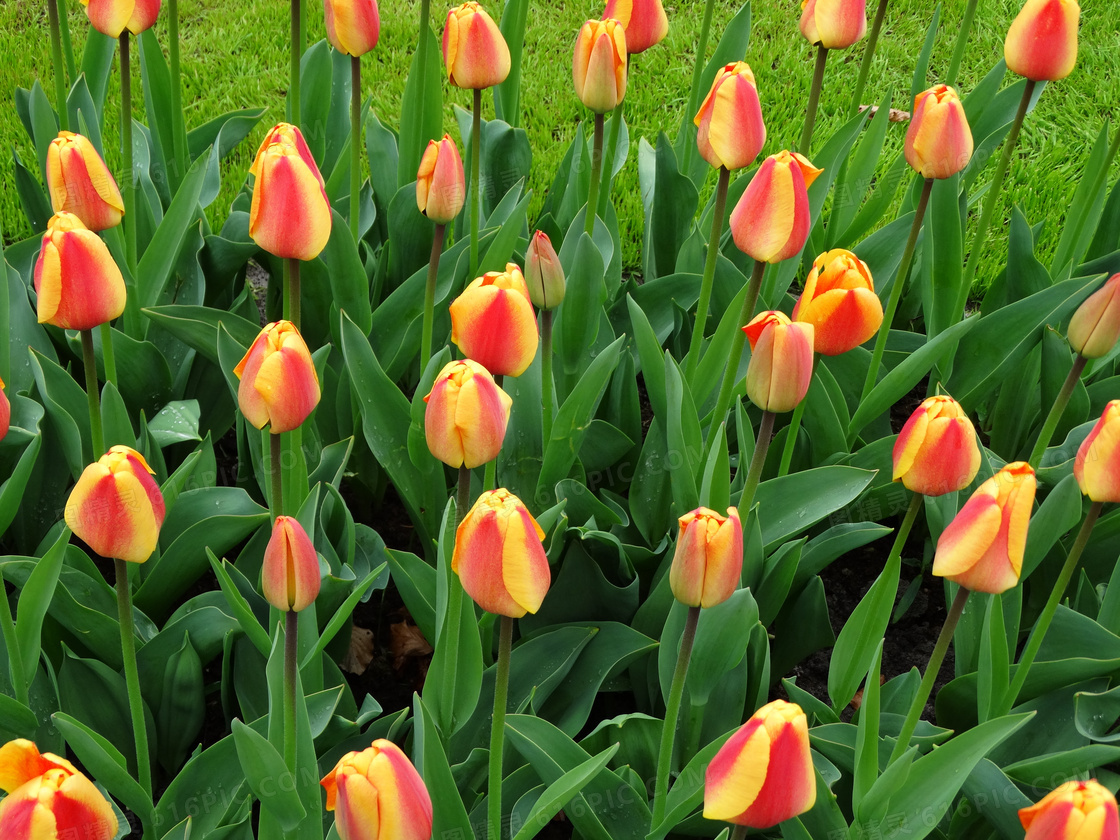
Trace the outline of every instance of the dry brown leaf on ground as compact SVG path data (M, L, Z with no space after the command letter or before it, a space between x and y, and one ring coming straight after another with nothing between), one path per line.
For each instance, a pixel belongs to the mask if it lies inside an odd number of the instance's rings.
M352 626L350 644L346 655L340 664L340 668L353 674L360 675L365 672L373 658L374 654L373 633L368 629Z
M391 635L390 644L390 651L393 657L394 668L398 671L402 669L408 659L425 657L433 653L433 649L420 630L416 625L405 622L396 622L390 626Z

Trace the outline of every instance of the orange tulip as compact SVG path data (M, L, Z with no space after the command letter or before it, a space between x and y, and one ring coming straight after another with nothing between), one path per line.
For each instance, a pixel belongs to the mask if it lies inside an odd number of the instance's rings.
M273 606L282 611L301 611L312 604L319 593L321 582L318 558L312 541L299 521L293 517L281 515L276 518L270 540L265 550L262 573L262 592L266 600Z
M783 312L767 311L756 316L743 330L747 335L752 351L746 378L747 396L762 410L779 413L793 410L805 396L811 383L813 363L814 326L803 322L793 323Z
M718 72L710 91L693 120L697 128L697 144L701 155L710 165L734 170L745 167L754 161L765 143L766 134L753 72L745 62L735 62L725 66Z
M523 274L518 266L508 262L505 272L489 272L473 281L451 304L452 340L466 357L478 362L492 374L518 376L527 369L535 356L539 339L536 320Z
M601 18L617 20L624 27L627 50L629 54L638 54L661 42L668 34L668 21L661 0L608 0Z
M1027 0L1019 14L1011 24L1005 42L1005 61L1010 71L1035 81L1055 81L1066 77L1071 73L1076 63L1078 46L1077 42L1080 8L1076 0Z
M469 511L457 531L451 567L459 576L465 592L486 611L514 618L537 612L550 586L551 578L548 562L543 547L544 532L520 500L506 489L484 492Z
M456 145L449 135L445 134L439 142L431 139L422 157L417 175L416 194L418 209L434 223L444 225L450 224L459 214L465 201L465 177L462 161Z
M433 810L429 795L422 779L405 754L392 741L378 739L362 752L348 752L321 781L327 795L326 810L335 812L335 826L341 840L429 840L432 834Z
M950 397L938 395L928 398L920 404L904 425L893 447L893 480L902 482L907 489L923 495L937 496L963 489L973 481L979 469L981 458L973 425L958 403Z
M1073 350L1088 359L1100 358L1110 352L1120 335L1120 274L1115 274L1097 291L1082 303L1073 316L1069 325L1068 338Z
M0 442L4 439L9 431L10 425L11 406L8 398L4 390L5 386L2 380L0 380Z
M627 48L625 31L622 24L612 18L598 21L587 20L578 34L573 56L573 80L576 92L583 104L595 113L602 114L614 109L624 99L627 82Z
M249 233L258 246L280 258L311 260L319 255L328 242L331 229L331 211L323 180L300 130L294 125L280 123L269 132L258 151L250 172L255 178L249 223Z
M811 757L806 715L798 705L778 699L760 708L720 749L706 768L703 817L764 830L810 810L816 800L816 781Z
M809 204L806 190L823 170L816 168L800 154L783 151L767 158L759 168L731 214L730 221L734 241L739 249L760 262L776 263L798 254L804 245L810 229Z
M678 518L680 530L670 571L670 586L677 600L690 607L711 607L726 601L739 586L743 560L742 528L737 509L730 506L725 517L710 509L701 507Z
M1019 810L1018 814L1022 825L1026 832L1025 840L1120 840L1120 818L1116 800L1109 790L1095 780L1083 781L1071 781L1061 785L1033 806Z
M64 511L65 524L95 552L103 557L143 563L151 556L157 546L159 531L165 517L165 506L159 487L152 478L153 472L141 454L126 446L118 445L113 447L95 463L87 466L71 492Z
M324 0L325 22L328 40L335 49L345 55L360 56L372 50L378 42L380 30L380 18L376 0Z
M1079 448L1074 462L1074 474L1083 494L1095 502L1120 502L1120 400L1112 400L1107 404L1101 417Z
M537 230L531 239L526 252L526 266L524 274L529 292L531 302L541 310L550 310L556 308L563 301L566 290L566 280L564 270L549 237L543 231Z
M867 30L866 11L866 0L802 0L802 13L799 24L802 35L812 44L819 44L828 49L844 49L854 44L863 38Z
M449 362L439 373L430 392L424 399L427 405L425 413L425 434L429 449L435 457L454 468L465 466L469 469L482 465L496 458L502 446L513 401L496 383L490 373L481 365L469 360Z
M832 356L842 354L866 342L878 332L883 318L883 310L867 265L851 252L843 249L834 249L818 256L806 280L804 289L793 311L793 320L814 324L814 352Z
M272 435L287 432L299 427L315 408L320 400L321 392L316 370L308 348L294 324L282 320L265 326L233 372L239 379L238 399L240 410L247 420L259 429L269 424Z
M48 147L46 171L46 179L53 209L56 213L69 212L79 217L84 225L92 231L101 231L118 225L124 213L123 200L111 173L91 142L81 135L62 130Z
M999 594L1016 585L1020 576L1029 522L1036 489L1034 470L1026 462L1013 462L1005 466L977 489L938 539L932 574L948 578L968 590Z
M442 42L442 50L450 84L463 89L483 89L502 83L507 77L511 68L511 59L508 47L500 30L493 20L477 1L469 0L448 12Z
M134 35L139 34L155 24L160 10L160 0L81 0L93 28L112 38L118 38L126 29Z
M87 330L112 320L123 313L126 300L126 290L123 277L104 242L94 233L86 228L77 216L65 211L52 217L42 238L41 250L34 270L34 285L38 296L37 307L38 323L47 323L63 329Z
M937 85L915 96L913 114L905 139L904 152L907 161L923 178L945 179L963 170L970 161L973 151L973 139L963 106L954 88L944 85Z

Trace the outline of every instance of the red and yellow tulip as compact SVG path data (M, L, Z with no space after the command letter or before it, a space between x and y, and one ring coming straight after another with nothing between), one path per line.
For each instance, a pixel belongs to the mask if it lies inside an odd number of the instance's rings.
M482 365L492 374L518 376L526 370L535 356L539 340L538 328L527 285L520 268L509 262L504 272L489 272L471 282L450 306L452 329L451 339L465 356Z
M883 320L883 310L867 265L854 254L844 249L834 249L817 257L806 280L804 289L793 311L793 320L812 324L814 328L814 351L829 356L839 355L863 344L877 333Z
M823 170L816 168L800 154L782 151L767 158L759 168L731 214L730 224L734 241L739 249L760 262L775 263L790 258L802 250L810 229L810 214L807 189Z
M494 21L478 2L469 0L448 12L442 40L442 50L450 84L463 89L483 89L499 84L505 80L511 70L511 59L508 47L500 30Z
M893 448L893 480L902 482L905 487L913 492L929 496L938 496L963 489L973 481L979 469L981 458L974 426L958 403L949 396L937 395L924 400L906 422L897 438Z
M258 246L280 258L310 260L318 256L329 241L332 221L330 207L322 177L300 130L295 125L280 123L269 132L260 147L250 170L255 179L250 210L249 233Z
M482 465L496 458L502 446L513 401L496 383L490 373L481 365L469 359L450 362L439 373L430 392L425 398L425 435L429 449L435 457L454 468L465 466L469 469Z
M1120 400L1112 400L1106 406L1102 415L1079 448L1074 463L1074 474L1083 494L1095 502L1120 502Z
M1068 340L1073 350L1088 359L1099 358L1109 353L1120 336L1120 274L1114 274L1103 286L1083 302L1071 319L1068 331Z
M4 439L9 431L10 425L11 407L10 402L5 391L5 386L2 380L0 380L0 442Z
M802 35L812 44L819 44L828 49L844 49L854 44L863 38L867 31L866 10L866 0L802 0L802 13L799 24Z
M62 130L47 148L46 180L54 212L69 212L77 216L88 229L95 232L114 227L120 223L125 209L121 195L112 174L91 142L81 135Z
M602 114L614 109L624 99L627 82L627 65L628 57L625 30L619 21L610 18L603 20L587 20L578 34L573 55L573 81L576 93L584 105L595 113Z
M318 377L309 349L293 323L281 320L265 326L233 372L239 378L238 401L241 412L249 422L259 429L269 424L272 435L298 428L318 404L321 394Z
M112 38L118 38L126 29L136 36L154 25L158 17L162 0L81 0L93 28Z
M804 399L811 383L813 365L814 328L812 324L792 321L780 311L767 311L759 314L743 328L748 338L752 350L746 378L747 396L761 409L776 413L791 411Z
M262 572L262 592L266 600L273 606L282 611L301 611L312 604L320 591L321 581L318 559L313 543L303 527L295 517L281 515L276 518L270 540L265 549Z
M686 514L678 520L680 530L670 571L670 587L677 600L690 607L712 607L725 601L739 588L743 559L743 543L741 522L736 507L729 507L725 517L710 509L701 507Z
M447 133L440 141L430 140L421 159L417 177L416 194L418 209L434 223L448 225L457 217L463 206L466 192L464 168L457 146Z
M1080 8L1076 0L1027 0L1017 17L1013 21L1006 36L1004 53L1007 66L1012 72L1035 81L1055 81L1066 77L1071 73L1076 63L1078 48L1078 32Z
M945 179L961 171L969 164L973 151L973 139L963 106L955 90L947 85L937 85L915 96L913 113L904 143L904 153L907 161L923 178Z
M378 42L380 31L380 20L378 6L376 0L324 0L325 23L328 40L337 51L345 55L360 56L372 50Z
M1025 840L1120 840L1120 818L1116 800L1109 790L1095 780L1068 782L1057 788L1033 806L1018 811L1020 821L1026 832Z
M668 33L668 20L662 4L662 0L608 0L601 18L617 20L624 27L626 47L629 54L638 54L661 42Z
M34 271L34 285L38 296L37 307L38 323L47 323L63 329L87 330L110 321L123 313L126 301L126 290L123 277L104 242L84 225L76 215L61 211L52 217L42 238L41 249Z
M754 161L765 143L766 133L754 76L746 62L734 62L723 67L717 74L710 91L693 120L697 128L697 144L701 155L710 165L735 170L745 167Z
M341 840L429 840L432 834L433 812L431 800L423 781L405 754L392 741L378 739L362 752L348 752L321 781L327 795L326 810L335 812L335 826Z

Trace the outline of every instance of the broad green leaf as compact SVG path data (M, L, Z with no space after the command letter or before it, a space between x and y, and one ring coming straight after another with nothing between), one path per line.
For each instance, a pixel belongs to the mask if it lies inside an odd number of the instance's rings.
M440 738L435 722L430 712L419 696L413 695L413 717L415 728L413 752L416 767L437 807L433 810L433 837L448 836L453 833L460 833L465 838L473 835L468 813L464 805Z
M764 545L769 549L800 533L857 497L874 478L875 472L850 467L826 466L763 482L758 489L755 502L760 506L759 520L762 524ZM737 504L739 499L734 495L732 501Z
M422 154L429 140L441 137L443 104L442 85L443 75L440 58L440 48L430 29L420 33L419 37L424 40L413 55L400 109L401 118L397 175L397 187L402 186L415 179Z
M52 717L53 723L58 727L69 746L94 779L102 784L126 806L146 820L150 820L153 812L153 804L151 798L127 771L125 758L112 742L71 715L57 711Z
M19 654L29 681L38 667L43 623L52 602L70 537L70 530L65 528L51 547L36 564L26 583L20 591L16 621L16 634Z
M250 347L261 330L257 325L233 313L204 306L176 305L166 305L142 309L144 315L198 352L213 363L219 364L218 351L218 328L223 325L237 343L244 348Z
M696 485L696 479L702 459L703 442L695 404L683 375L670 353L666 352L665 356L668 458L667 462L674 501L679 515L699 507L699 495Z
M13 736L33 740L39 728L39 722L34 712L29 708L13 698L5 694L0 694L0 722L0 730Z
M158 303L169 279L186 237L188 229L197 216L199 199L205 178L208 160L204 156L192 165L171 203L136 268L137 288L140 307L153 307Z
M877 649L881 644L889 622L898 588L901 569L901 556L893 556L848 618L838 637L830 659L828 689L834 712L839 712L852 700L875 655Z
M236 718L232 724L232 733L239 761L254 795L286 831L292 831L304 818L306 813L298 797L291 795L294 784L291 772L287 767L283 757L267 739Z
M327 269L333 301L364 333L368 334L372 326L372 314L368 281L347 221L333 209L330 238L320 257Z
M248 602L238 589L228 570L234 567L225 560L219 561L208 547L207 555L220 587L234 616L242 630L262 655L267 656L271 649L271 643L267 631L256 618Z

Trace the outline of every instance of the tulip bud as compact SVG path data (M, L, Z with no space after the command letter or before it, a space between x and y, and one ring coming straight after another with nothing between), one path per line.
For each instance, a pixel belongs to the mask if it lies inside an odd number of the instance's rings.
M126 300L126 289L122 275L102 239L85 227L77 216L65 211L52 217L42 238L41 250L34 269L34 285L38 296L37 307L38 323L47 323L63 329L87 330L112 320L123 313Z
M46 179L54 212L70 212L77 216L88 229L95 232L111 228L119 224L124 213L123 200L111 173L91 142L81 135L62 130L47 149Z
M297 429L318 405L321 394L318 378L310 352L294 324L283 320L265 325L234 371L239 380L238 401L241 413L258 430L269 424L272 435Z
M393 742L378 738L363 752L348 752L321 781L327 795L326 810L335 812L335 827L341 840L429 840L432 834L433 812L431 800L423 781L405 754Z
M2 380L0 380L0 442L4 439L9 431L11 410L10 402L4 390L5 386Z
M804 398L811 383L813 364L814 326L803 322L793 323L783 312L767 311L759 314L743 328L749 340L752 352L746 378L747 396L759 407L766 411L778 413L793 410Z
M494 375L519 376L530 364L535 356L539 339L536 320L523 274L518 266L508 262L505 272L489 272L471 282L450 306L452 325L451 339L465 356L479 363Z
M1025 840L1116 840L1120 835L1120 820L1116 800L1109 790L1095 780L1066 782L1034 805L1017 811L1026 834Z
M677 600L690 607L713 607L725 601L739 588L743 559L743 546L741 522L736 507L730 507L725 517L710 509L701 507L678 518L680 530L670 571L670 586Z
M435 457L454 468L465 466L469 469L482 465L496 458L502 446L513 401L496 383L490 373L481 365L469 360L449 362L439 373L430 392L424 399L427 405L425 413L425 435L429 449Z
M668 34L668 21L661 0L608 0L601 19L615 19L624 27L625 43L629 54L638 54L661 42Z
M726 822L764 830L810 810L816 801L816 783L810 748L806 715L798 705L779 699L766 704L729 738L713 758L705 773L703 817Z
M164 520L165 505L159 488L151 476L155 475L141 454L126 446L118 445L113 447L95 463L87 466L71 492L64 511L65 524L99 556L143 564L157 547L159 530Z
M0 803L0 836L6 840L69 840L74 837L86 840L112 840L118 832L118 822L111 805L89 779L65 759L50 753L41 754L33 742L23 739L7 742L0 750L0 788L8 794Z
M514 618L537 612L550 586L551 578L548 562L543 547L544 532L520 500L507 490L500 489L483 493L458 527L451 567L459 576L465 592L486 611Z
M1005 466L976 490L938 539L932 574L950 579L968 590L999 594L1015 586L1019 580L1036 486L1035 472L1026 462L1013 462Z
M258 246L280 258L310 260L318 256L328 242L331 229L331 211L323 180L307 145L298 127L281 122L269 132L259 149L250 171L255 180L250 210L249 233Z
M625 31L622 24L613 19L599 21L587 20L578 34L573 57L573 81L577 95L585 106L597 114L603 114L614 109L624 98L627 81L627 51Z
M806 190L823 170L816 168L800 154L782 151L767 158L759 168L731 214L730 223L734 241L739 249L760 262L776 263L798 254L804 245L810 229L809 203Z
M273 606L282 611L301 611L313 603L319 592L321 580L318 559L313 543L303 527L295 517L281 515L276 518L271 537L265 550L262 573L262 592L266 600Z
M1073 350L1088 359L1100 358L1110 352L1120 334L1120 274L1115 274L1097 291L1083 302L1073 315L1068 329L1068 339Z
M862 39L866 33L867 26L866 15L866 0L802 0L802 13L799 24L802 35L812 44L819 44L827 49L846 49Z
M325 22L328 40L335 50L345 55L360 56L372 50L378 42L380 30L379 12L376 0L324 0Z
M852 252L842 249L834 249L818 256L806 280L804 290L793 310L793 320L814 324L814 351L829 356L839 355L863 344L877 333L883 320L883 310L867 265Z
M463 89L485 89L501 83L507 78L511 68L511 58L505 39L497 25L479 3L468 0L448 13L442 40L442 50L450 84Z
M1074 464L1074 474L1083 494L1095 502L1120 502L1120 400L1113 400L1108 403L1095 426L1079 447Z
M160 0L81 0L93 28L105 35L115 39L119 37L126 29L136 36L155 24L160 10Z
M970 161L973 151L973 139L963 106L954 88L944 85L937 85L915 96L913 113L904 143L904 152L907 163L925 178L945 179L963 170Z
M524 273L531 301L538 309L549 310L556 308L564 299L566 288L566 281L564 271L557 254L547 234L539 230L531 238L526 254L526 268Z
M430 140L422 157L417 175L416 194L418 210L436 224L448 225L459 215L465 201L465 178L463 164L456 145L446 133L440 141Z
M1076 0L1028 0L1010 26L1005 42L1005 61L1010 71L1035 81L1055 81L1066 77L1071 73L1076 63L1078 46L1077 42L1080 8Z
M718 72L710 91L693 120L697 128L697 145L701 155L710 165L734 170L745 167L754 161L765 143L766 134L753 72L745 62L736 62L725 66Z
M924 400L906 422L897 438L893 448L893 480L902 482L905 487L913 492L929 496L938 496L963 489L972 482L978 471L981 458L973 425L958 403L952 397L937 395Z

